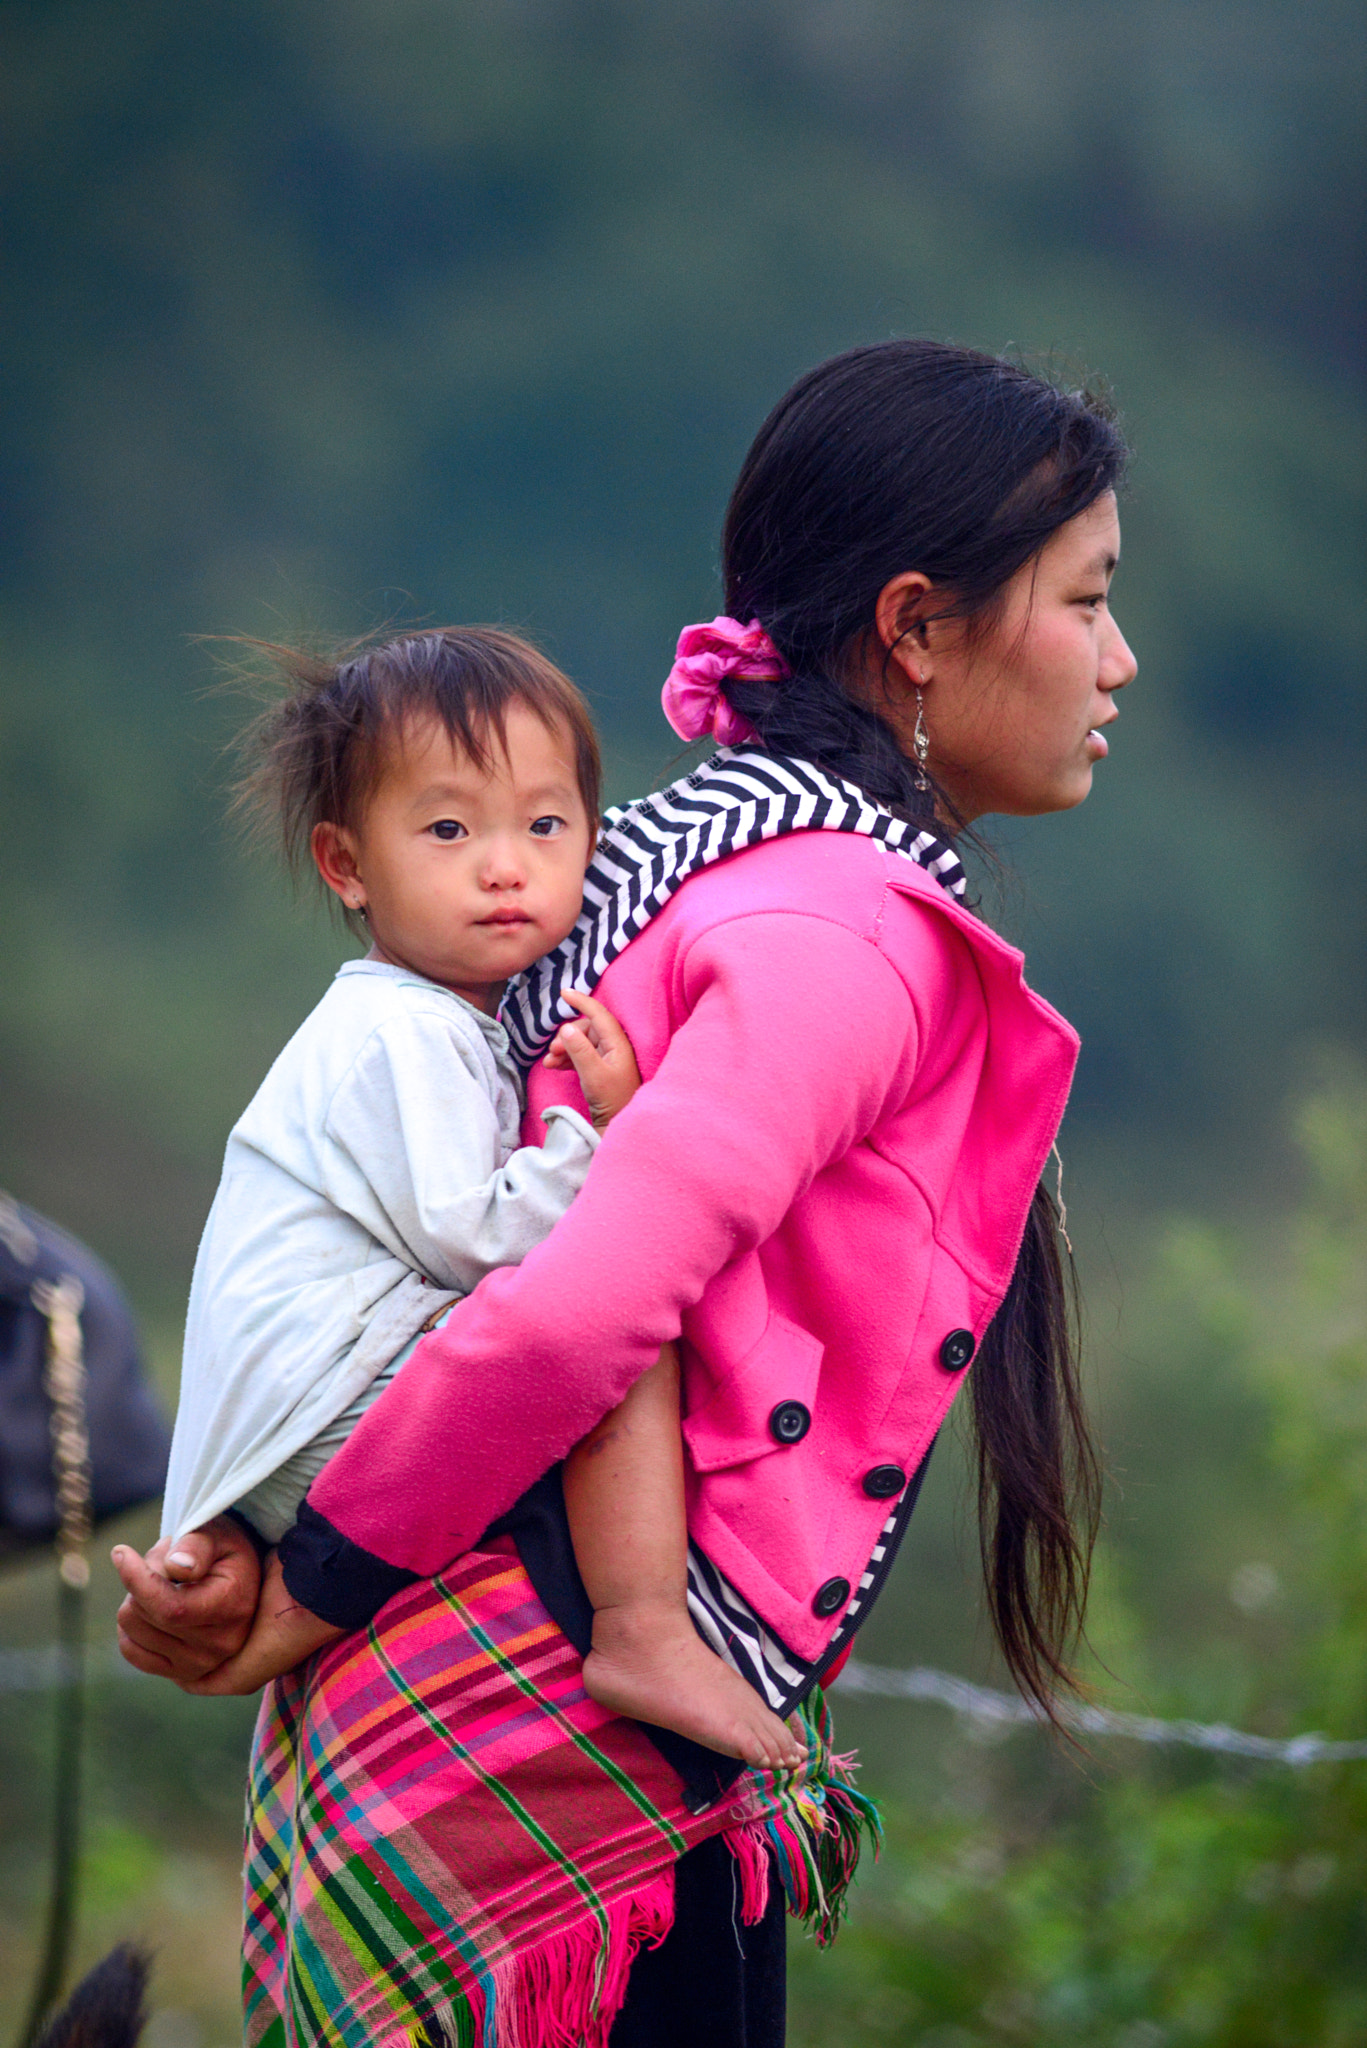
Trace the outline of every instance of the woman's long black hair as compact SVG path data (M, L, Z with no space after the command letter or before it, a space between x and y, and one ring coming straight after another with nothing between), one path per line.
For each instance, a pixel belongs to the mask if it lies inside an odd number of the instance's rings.
M1126 448L1106 402L1090 392L1065 392L1023 368L988 355L915 338L851 350L807 373L773 409L745 460L726 515L723 537L724 608L743 623L758 617L791 670L781 682L727 680L724 694L771 750L815 761L899 815L938 829L957 816L941 791L921 787L892 725L846 689L873 632L877 597L897 574L918 569L935 585L937 615L961 618L970 634L986 629L1008 582L1064 524L1119 484ZM1021 1690L1054 1719L1053 1694L1073 1681L1068 1661L1081 1626L1099 1509L1100 1469L1080 1392L1071 1268L1060 1257L1055 1208L1043 1184L1033 1198L1009 1290L980 1347L969 1378L977 1450L980 1535L990 1614L1005 1658Z

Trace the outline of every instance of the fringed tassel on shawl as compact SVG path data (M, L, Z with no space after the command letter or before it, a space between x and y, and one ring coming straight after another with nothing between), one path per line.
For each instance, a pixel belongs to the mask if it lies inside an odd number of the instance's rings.
M808 1750L805 1763L788 1772L749 1771L737 1786L736 1823L722 1834L738 1868L742 1922L757 1925L768 1906L771 1873L776 1867L789 1912L809 1927L821 1947L837 1933L866 1835L877 1855L883 1834L876 1805L853 1785L853 1758L833 1753L831 1716L819 1688L788 1720ZM641 1948L659 1946L674 1923L674 1870L672 1866L640 1891L605 1908L606 1940L597 1920L587 1920L496 1965L484 1980L493 1995L482 2011L463 2000L440 2023L413 2037L413 2048L604 2048L625 1997L630 1966Z
M635 1894L605 1907L606 1939L599 1921L583 1922L494 1966L486 1978L493 1997L477 2010L474 2001L461 1999L438 2020L410 2037L413 2048L607 2048L611 2028L624 2002L630 1967L642 1947L658 1947L670 1930L674 1915L674 1866Z
M807 1743L807 1762L791 1773L751 1773L748 1781L757 1811L724 1837L738 1865L741 1881L743 1922L756 1925L767 1907L772 1851L789 1912L812 1931L819 1946L829 1945L839 1928L866 1834L876 1857L882 1842L882 1825L875 1803L853 1785L854 1758L835 1754L831 1747L832 1723L823 1693L816 1687L787 1724Z

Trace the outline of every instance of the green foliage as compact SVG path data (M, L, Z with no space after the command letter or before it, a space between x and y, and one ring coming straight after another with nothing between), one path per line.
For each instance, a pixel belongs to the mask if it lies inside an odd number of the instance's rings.
M1167 1144L1240 1144L1307 1029L1356 1040L1362 1012L1362 621L1356 576L1364 406L1344 372L1352 319L1353 71L1340 0L1099 13L1073 0L1026 8L748 0L546 0L535 8L406 0L210 0L189 10L158 0L18 0L0 19L7 97L0 149L13 277L3 308L12 477L0 671L0 1055L15 1081L0 1112L0 1174L92 1236L167 1306L181 1288L225 1129L337 957L323 922L304 931L277 878L244 864L224 832L221 748L236 719L193 632L349 630L397 613L509 620L533 628L588 686L607 730L614 794L635 793L672 755L656 699L680 623L715 609L714 534L747 438L792 374L825 352L916 328L1108 374L1138 448L1117 604L1142 659L1096 798L1081 815L1010 836L1026 885L1008 920L1027 938L1037 980L1083 1028L1086 1050L1074 1114L1113 1139L1160 1129Z
M883 1866L864 1884L832 1962L795 1949L795 2043L1036 2048L1349 2048L1367 2033L1367 1763L1281 1767L1097 1739L1085 1770L1029 1733L984 1750L961 1738L893 1805ZM1367 1078L1347 1064L1303 1104L1297 1123L1315 1177L1311 1196L1257 1279L1245 1277L1251 1251L1188 1223L1168 1230L1112 1371L1128 1380L1127 1400L1110 1402L1113 1447L1139 1482L1112 1513L1104 1564L1098 1690L1132 1709L1236 1721L1265 1733L1362 1737L1367 1727L1367 1558ZM858 1717L835 1697L843 1730Z
M794 1935L791 2040L796 2048L1356 2048L1367 2029L1367 1762L1289 1767L1095 1737L1084 1761L1034 1731L972 1733L930 1707L840 1695L832 1700L840 1744L858 1743L888 1827L883 1858L860 1873L848 1922L828 1952ZM1115 1339L1096 1339L1114 1485L1094 1607L1092 1682L1100 1698L1130 1711L1227 1721L1269 1735L1367 1735L1364 1533L1367 1513L1367 1075L1345 1058L1297 1111L1311 1185L1292 1211L1240 1232L1176 1220L1159 1232ZM252 1702L195 1701L155 1682L113 1677L96 1688L82 1955L132 1932L161 1942L157 2001L196 2048L227 2048L234 2037L232 1966L240 1801ZM1001 1680L974 1650L969 1614L974 1563L955 1557L953 1446L938 1454L895 1578L859 1646L875 1662L933 1661ZM11 1854L0 1894L0 1962L17 2008L43 1881L49 1706L33 1695L0 1699L0 1817ZM42 1640L50 1631L46 1574L0 1582L6 1641ZM101 1565L94 1642L107 1643L116 1586ZM1096 1321L1104 1298L1100 1262L1088 1257Z
M890 0L467 0L12 0L0 16L7 485L0 606L0 1178L110 1255L168 1338L162 1384L225 1131L346 944L225 833L222 749L239 717L191 633L351 631L397 614L501 619L532 629L590 690L606 733L614 797L644 788L674 753L655 704L680 623L716 609L715 532L736 461L773 398L819 355L896 331L921 330L1108 375L1137 448L1116 605L1142 661L1094 799L1079 814L1001 833L1016 875L1000 915L1086 1041L1066 1149L1075 1219L1109 1209L1086 1254L1114 1484L1094 1615L1099 1687L1123 1706L1290 1732L1366 1733L1367 1443L1363 1347L1364 1092L1350 1062L1309 1097L1300 1122L1317 1180L1298 1222L1268 1110L1324 1040L1363 1046L1362 393L1351 381L1362 44L1345 0L991 4ZM1289 2048L1363 2038L1364 1765L1296 1772L1100 1743L1085 1772L1028 1733L984 1747L926 1708L835 1699L890 1815L890 1846L830 1955L796 1950L794 2042ZM230 2043L237 1812L249 1712L110 1679L95 1712L86 1957L123 1931L160 1930L164 2048ZM946 1442L864 1655L995 1675L975 1632L971 1538L955 1543L956 1467ZM3 1823L0 1979L20 1987L42 1875L47 1703L0 1699ZM48 1638L47 1582L35 1572L0 1583L7 1641ZM1108 1316L1111 1263L1138 1280Z

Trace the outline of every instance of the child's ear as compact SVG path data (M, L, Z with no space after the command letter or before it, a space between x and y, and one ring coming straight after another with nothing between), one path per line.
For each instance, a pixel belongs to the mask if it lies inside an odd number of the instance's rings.
M354 833L348 828L331 822L322 822L314 826L310 835L310 851L321 878L349 911L360 911L366 903L366 892L357 863L357 846Z

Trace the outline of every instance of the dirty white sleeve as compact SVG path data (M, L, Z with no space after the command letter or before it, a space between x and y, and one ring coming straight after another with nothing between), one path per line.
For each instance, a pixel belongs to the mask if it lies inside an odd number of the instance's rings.
M546 1112L547 1143L504 1152L493 1102L476 1063L441 1019L419 1014L387 1025L372 1035L332 1099L326 1129L327 1194L363 1222L389 1250L442 1287L467 1292L496 1267L518 1263L553 1227L582 1185L599 1140L591 1125L578 1112L557 1106Z

